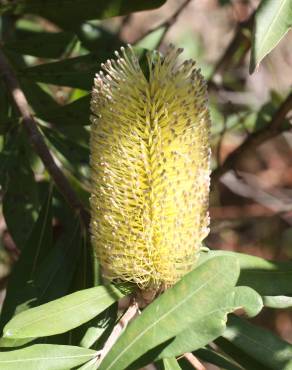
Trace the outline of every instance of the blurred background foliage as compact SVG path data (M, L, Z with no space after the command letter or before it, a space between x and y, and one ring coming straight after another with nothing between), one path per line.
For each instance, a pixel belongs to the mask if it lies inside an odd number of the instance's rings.
M158 48L162 51L169 42L184 48L183 58L194 58L208 82L212 127L212 183L210 203L211 232L205 243L209 248L241 252L279 261L292 259L292 136L291 132L292 34L288 33L257 67L258 62L276 45L292 24L291 7L276 24L279 35L266 46L263 41L256 47L264 31L260 17L267 19L267 12L256 13L259 0L204 0L182 1L174 0L106 1L78 0L73 2L30 0L10 1L0 0L1 47L26 98L34 120L49 150L68 182L56 181L56 168L43 165L41 148L30 144L33 135L23 122L23 116L16 107L4 81L0 78L0 278L2 314L1 327L17 312L62 296L71 292L97 284L99 278L98 267L92 266L91 249L87 227L89 190L89 112L90 92L95 74L105 60L112 57L115 50L127 43L135 45L137 50ZM287 341L292 343L292 318L289 309L278 311L266 307L260 318L254 319L256 323L271 330ZM70 343L75 343L74 336L80 338L81 334L76 330L71 333ZM202 352L197 355L207 362L212 354ZM68 187L74 190L74 197L69 198ZM0 74L6 77L2 62ZM101 319L108 320L107 311ZM289 1L278 0L285 6ZM219 368L209 364L208 369ZM224 337L221 344L224 350Z

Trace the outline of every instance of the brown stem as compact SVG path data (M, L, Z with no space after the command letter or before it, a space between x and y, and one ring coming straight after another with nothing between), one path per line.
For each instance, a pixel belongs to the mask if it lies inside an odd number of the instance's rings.
M78 198L67 179L56 163L45 142L36 122L31 114L28 102L21 88L14 72L0 46L0 72L4 80L16 106L20 113L22 118L22 122L27 132L29 139L43 163L45 167L53 179L57 187L68 203L80 216L85 227L88 227L89 223L89 215Z
M197 370L206 370L205 366L191 353L186 353L182 356Z
M254 12L247 21L238 24L235 34L231 41L225 50L223 54L216 64L212 73L209 79L209 87L213 87L214 81L213 82L214 77L218 74L223 74L224 70L228 69L232 61L236 66L240 63L245 56L251 46L251 42L250 37L246 34L246 30L251 30L254 20ZM239 58L237 61L233 61L235 55L240 46L242 50Z
M292 91L287 97L273 116L269 126L256 132L249 135L244 142L227 157L221 166L217 167L213 172L211 176L211 182L213 186L218 183L221 176L231 169L235 168L239 160L243 156L248 152L258 147L259 145L285 131L289 130L289 127L282 125L283 121L292 108Z
M166 27L159 41L158 47L161 45L167 33L171 27L176 21L179 16L186 7L192 0L186 0L185 2L181 4L172 16L159 24L153 28L152 28L142 35L137 38L133 43L134 44L135 44L148 35L158 29L162 27Z
M100 364L103 359L112 347L119 337L130 321L132 321L139 311L139 309L138 305L135 300L132 300L126 312L125 313L114 328L107 340L101 352L101 354L98 360L98 364Z

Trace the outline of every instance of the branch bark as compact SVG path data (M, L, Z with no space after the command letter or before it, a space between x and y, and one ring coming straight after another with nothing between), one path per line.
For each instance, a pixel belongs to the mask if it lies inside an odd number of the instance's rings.
M288 130L290 128L283 125L283 121L287 115L292 109L292 92L291 92L276 112L273 117L269 126L256 132L249 135L244 142L227 157L221 166L217 167L213 172L211 176L211 182L212 186L217 184L221 176L225 174L228 171L235 168L240 158L250 151L254 149L266 141L278 135L283 132Z
M247 30L251 31L254 22L254 18L255 12L253 12L247 21L238 24L234 35L231 41L225 50L223 54L216 64L208 82L209 88L213 88L218 89L217 85L214 81L218 74L222 75L224 71L228 69L232 63L235 66L241 63L251 46L251 36L247 35ZM241 48L240 54L235 62L234 58L235 54L237 53L239 48Z
M195 368L193 369L200 370L206 370L205 366L191 353L186 353L182 356Z
M134 44L135 44L151 33L158 29L162 27L166 27L159 41L157 48L159 48L161 45L167 33L171 27L176 21L179 16L192 0L186 0L185 2L180 5L173 15L159 24L153 28L152 28L142 35L137 38L133 43Z
M117 340L121 334L122 332L127 326L135 317L138 314L139 310L138 304L133 299L125 313L113 329L104 346L98 359L98 367L106 355L110 350Z
M15 104L21 115L23 124L29 139L35 150L41 159L45 167L51 176L60 192L61 192L67 202L76 213L80 215L81 220L85 227L88 227L89 223L89 215L71 186L69 182L55 161L47 146L35 120L31 114L28 102L22 90L15 74L0 46L0 72L3 78Z

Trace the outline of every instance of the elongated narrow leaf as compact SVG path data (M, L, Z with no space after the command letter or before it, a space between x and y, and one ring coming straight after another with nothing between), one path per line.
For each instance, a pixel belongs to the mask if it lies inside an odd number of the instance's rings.
M52 189L48 190L48 196L42 207L37 221L34 226L33 230L26 244L23 249L19 259L16 264L10 277L6 295L1 313L1 331L6 323L15 313L30 307L30 303L35 300L37 295L36 288L33 283L36 269L38 266L49 252L52 247L52 209L51 205Z
M46 113L44 112L55 110L59 107L58 103L54 100L52 96L50 95L40 87L38 83L35 82L28 78L23 77L19 79L20 81L21 87L23 90L27 99L35 114L35 115L40 117L42 115Z
M81 98L71 103L64 106L60 106L56 108L46 112L38 115L41 119L52 123L57 126L59 125L63 126L67 125L71 126L72 125L89 125L89 114L90 116L89 110L90 96L86 96Z
M231 257L218 257L209 260L188 274L179 282L175 286L168 290L143 311L143 313L134 321L129 326L121 336L101 364L100 370L118 370L125 368L143 354L162 343L169 340L188 327L194 320L198 320L205 315L206 310L215 310L223 295L228 293L236 283L239 272L239 268L236 259Z
M56 85L67 86L87 90L91 90L94 76L100 63L104 61L109 56L104 54L99 55L91 54L55 62L48 63L23 69L19 72L20 76L39 82L43 82Z
M9 114L9 95L5 86L4 81L0 80L0 107L1 105L0 114L0 135L4 134L8 128L9 127L8 123L10 119Z
M248 355L260 363L265 367L275 370L288 370L292 369L292 345L286 342L267 330L257 327L238 317L233 315L229 317L227 328L222 336Z
M61 370L68 369L81 364L91 359L96 355L95 351L79 347L59 345L46 345L38 344L26 348L7 352L0 352L0 368L4 370L17 370L21 369L38 370Z
M29 13L36 14L49 19L64 28L73 29L80 23L86 20L93 19L101 19L128 14L132 12L155 8L160 6L167 0L110 0L72 0L68 1L50 0L49 2L40 0L18 0L17 2L7 6L7 10L13 11L17 14Z
M225 356L219 353L217 353L213 350L209 348L201 348L195 352L196 357L197 356L204 361L208 362L217 366L221 369L230 370L244 370L241 366L235 363L229 359Z
M87 329L80 341L79 345L86 348L98 349L103 347L106 341L113 329L117 321L118 311L118 302L116 302L113 304L99 315L99 316L89 322L87 326Z
M178 363L176 359L174 358L168 358L163 360L164 370L181 370L181 368Z
M200 261L203 262L215 256L233 256L238 259L240 266L240 276L237 284L251 287L263 296L292 295L292 286L291 282L292 278L292 262L277 262L266 260L262 258L253 256L246 254L224 251L210 251L207 253L202 253Z
M43 58L57 58L61 57L68 47L76 37L74 33L68 32L32 32L27 36L23 38L18 32L18 40L6 44L5 47L10 50L13 50L18 53L35 56ZM25 35L22 31L22 35Z
M5 338L1 337L0 340L0 348L20 347L21 347L30 342L34 340L34 338L16 339Z
M292 26L292 4L291 0L262 0L255 17L255 24L253 36L252 52L251 55L250 72L252 73L262 60L279 42Z
M282 296L264 296L263 299L264 305L265 307L276 308L280 309L288 308L292 307L292 297Z
M98 367L96 359L93 359L89 361L77 369L80 370L96 370Z
M247 369L258 370L263 370L263 365L252 357L243 351L238 347L237 347L231 342L227 340L221 336L217 339L215 341L216 345L227 355L231 358L237 363L245 370ZM264 370L272 370L272 368L265 365Z
M16 132L12 132L9 136L7 135L4 148L0 154L0 181L3 191L3 212L8 229L19 250L23 248L31 232L38 213L39 206L40 208L37 185L35 181L34 174L30 166L29 159L30 147L21 129Z
M83 185L86 184L87 179L87 188L89 188L88 174L89 172L89 150L88 146L84 146L79 144L74 141L67 138L66 136L55 130L48 129L44 128L43 131L45 135L49 142L52 146L53 151L64 167L69 170L71 174L75 176L80 182L83 178Z
M206 345L221 335L225 331L227 319L227 314L240 308L244 309L248 316L252 317L258 314L262 310L263 305L261 297L253 290L247 287L236 287L233 291L229 292L222 297L220 301L217 301L217 305L209 311L207 306L205 309L205 315L201 316L192 323L190 324L188 328L177 335L161 352L158 357L158 359L181 355L186 352L191 352L200 348Z
M63 333L69 330L77 327L93 318L103 311L113 303L124 295L120 290L111 285L106 286L101 286L82 290L48 303L25 311L14 317L4 328L4 337L13 338L41 337Z
M67 294L71 285L78 261L81 255L82 251L86 246L84 236L81 229L80 220L71 218L69 225L64 227L64 231L59 238L57 242L45 259L38 267L35 278L37 289L37 301L34 306L42 304L61 297Z
M107 50L107 51L119 49L123 44L122 43L115 33L104 27L100 24L87 23L85 28L82 24L75 31L83 47L89 51L96 52L96 50L101 51Z

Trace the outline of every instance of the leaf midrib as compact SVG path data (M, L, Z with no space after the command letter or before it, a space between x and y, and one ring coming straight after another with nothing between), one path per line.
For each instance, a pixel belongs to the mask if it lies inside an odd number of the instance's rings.
M277 12L269 26L267 27L267 31L266 31L260 48L259 49L259 55L262 55L262 50L264 49L266 41L269 36L269 34L274 24L278 18L279 15L286 2L286 0L282 0L282 2ZM277 44L280 40L278 40ZM264 57L266 54L262 56Z
M66 359L70 359L86 357L94 357L95 355L95 353L91 354L81 355L61 356L54 356L53 358L51 357L35 357L23 359L7 360L0 360L0 364L3 363L12 363L23 362L31 361L50 360L54 360L58 359L59 360Z
M127 350L137 342L146 332L150 330L162 320L186 302L195 294L203 288L208 284L214 280L217 276L222 274L219 272L216 274L207 281L197 289L196 290L191 292L184 300L180 301L178 305L174 306L173 308L168 311L157 320L155 321L137 336L136 337L129 345L125 347L123 351L121 351L119 355L115 357L114 361L107 368L107 370L110 370L113 366Z
M22 330L28 326L29 326L45 319L47 319L58 315L71 310L76 309L81 306L88 303L88 302L92 300L92 298L88 298L90 299L87 299L75 306L69 307L71 308L61 310L56 314L57 313L52 313L48 315L46 315L41 318L31 321L25 325L22 326L18 329L14 331L14 335L18 333L21 329ZM101 299L108 295L108 292L104 292L101 296L93 298L96 299ZM13 338L12 336L8 335L7 338ZM7 330L8 332L9 330L9 329ZM12 329L11 329L10 330L14 330Z

